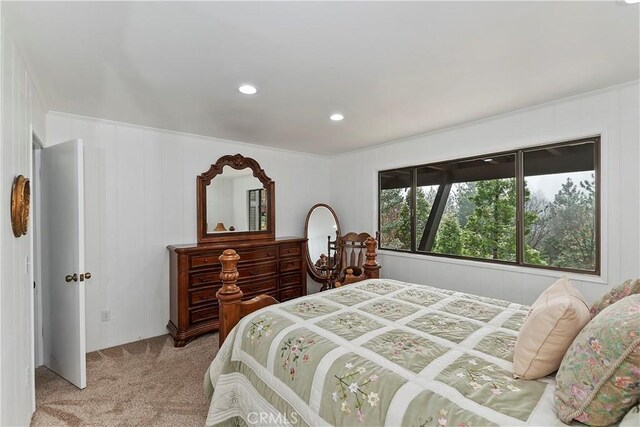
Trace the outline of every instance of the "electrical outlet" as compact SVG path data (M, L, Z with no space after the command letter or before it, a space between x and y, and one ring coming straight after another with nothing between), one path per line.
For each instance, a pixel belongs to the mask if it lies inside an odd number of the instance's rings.
M111 311L109 310L104 310L106 311L102 311L102 322L107 322L111 320Z

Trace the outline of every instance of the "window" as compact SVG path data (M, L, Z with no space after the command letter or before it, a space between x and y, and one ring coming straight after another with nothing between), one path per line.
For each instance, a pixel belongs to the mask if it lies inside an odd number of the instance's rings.
M253 190L248 190L248 197L249 201L248 205L248 209L249 231L253 231L266 230L266 193L264 189L255 189Z
M410 192L412 185L412 172L409 170L394 170L396 171L380 172L379 213L381 247L397 250L410 251L412 238L411 215L411 197Z
M546 268L593 273L599 273L599 137L557 144L413 167L379 172L379 212L380 248L441 256L456 257Z

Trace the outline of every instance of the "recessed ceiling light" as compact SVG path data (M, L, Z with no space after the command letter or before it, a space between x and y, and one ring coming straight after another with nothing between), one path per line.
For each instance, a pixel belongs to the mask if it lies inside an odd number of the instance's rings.
M333 121L342 121L344 118L345 117L341 114L339 113L335 113L331 115L330 118Z
M248 95L252 95L257 93L257 88L252 85L244 84L240 86L239 85L238 91L243 94Z
M624 0L625 3L630 4L636 4L640 2L640 0Z
M483 162L492 162L493 160L493 158L488 158L483 160L485 161Z

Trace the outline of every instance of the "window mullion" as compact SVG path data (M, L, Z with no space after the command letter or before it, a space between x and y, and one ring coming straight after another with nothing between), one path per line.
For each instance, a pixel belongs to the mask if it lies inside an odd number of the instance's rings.
M525 260L524 239L525 220L524 218L525 206L524 165L524 154L522 150L519 150L516 154L516 263L519 265L523 265Z
M411 222L411 252L416 252L417 220L417 168L412 168L412 176L411 197Z

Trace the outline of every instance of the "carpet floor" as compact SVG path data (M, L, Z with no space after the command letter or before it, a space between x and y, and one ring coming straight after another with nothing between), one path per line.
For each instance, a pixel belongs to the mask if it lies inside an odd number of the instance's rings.
M204 426L208 405L203 389L204 374L218 350L218 334L210 334L197 339L182 348L174 348L171 338L167 335L140 341L87 354L87 387L82 391L44 367L36 368L36 411L32 419L33 426Z

